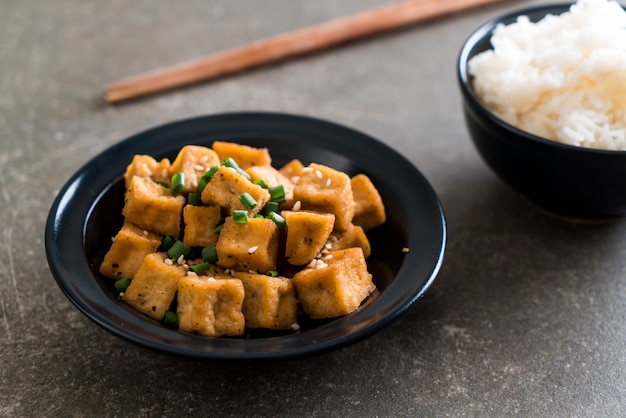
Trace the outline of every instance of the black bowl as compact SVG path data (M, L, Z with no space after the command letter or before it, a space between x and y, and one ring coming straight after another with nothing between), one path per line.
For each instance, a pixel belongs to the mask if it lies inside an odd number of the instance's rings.
M195 118L165 125L136 135L115 145L93 159L71 177L54 201L46 225L45 242L48 261L57 283L69 299L87 316L112 333L142 346L172 354L207 360L261 360L294 358L335 349L360 340L383 328L412 306L432 284L442 264L446 241L445 219L439 200L429 183L415 167L397 152L369 136L336 124L306 117L268 113L233 113ZM388 215L388 222L370 232L372 254L368 263L378 289L355 313L332 320L303 322L299 331L284 333L249 333L243 338L210 338L170 329L118 301L111 280L99 274L98 269L112 237L121 226L124 185L122 175L134 154L147 154L157 158L173 158L184 144L210 145L216 139L268 148L277 167L298 157L303 163L318 162L352 174L366 173L378 187Z
M503 180L537 207L546 212L571 221L588 222L604 222L623 218L626 213L626 151L609 151L571 146L537 136L513 127L489 111L481 102L472 87L472 80L468 73L468 61L476 55L492 48L490 41L493 31L497 25L514 23L519 15L526 15L534 23L549 14L558 15L570 9L570 3L527 8L492 20L479 27L467 40L460 51L457 66L457 74L462 96L465 121L471 137L479 153L490 168Z

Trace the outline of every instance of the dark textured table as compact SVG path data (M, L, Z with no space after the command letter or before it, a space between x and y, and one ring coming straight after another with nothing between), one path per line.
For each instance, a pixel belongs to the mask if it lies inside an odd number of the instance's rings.
M603 225L572 225L545 216L526 203L491 173L473 149L464 126L455 76L455 60L462 42L480 23L503 12L540 1L511 2L431 22L309 56L122 105L110 107L103 102L102 87L110 81L386 3L382 0L316 1L247 0L211 1L22 1L0 0L0 375L0 416L352 416L500 416L615 417L626 416L626 222ZM410 311L380 333L351 346L330 353L299 360L253 365L202 363L148 351L109 334L80 313L60 292L46 263L43 241L44 225L51 202L68 177L99 152L130 135L165 122L200 115L242 110L261 110L304 114L344 124L374 136L401 152L427 176L440 197L447 215L449 240L444 266L432 288Z

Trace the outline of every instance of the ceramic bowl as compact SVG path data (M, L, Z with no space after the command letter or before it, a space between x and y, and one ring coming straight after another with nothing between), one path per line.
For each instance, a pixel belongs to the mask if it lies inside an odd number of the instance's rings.
M397 152L379 141L357 131L334 123L302 116L271 113L229 113L200 117L167 124L136 135L117 144L95 157L70 178L53 203L46 226L45 241L48 263L58 284L70 301L89 318L115 335L142 346L170 354L205 360L233 361L286 359L321 353L356 342L382 329L414 305L432 284L443 262L446 240L445 217L437 195L424 176L408 161ZM117 299L111 280L99 274L98 269L111 240L121 225L124 187L123 172L135 154L147 154L159 159L167 157L172 160L182 147L189 144L209 146L216 140L236 142L269 149L274 165L278 167L297 157L304 163L318 162L352 174L366 173L379 189L387 212L388 222L370 232L372 255L367 261L378 289L354 313L331 320L302 322L300 330L280 333L247 331L244 338L210 338L169 328L136 311Z
M491 20L479 27L465 42L458 57L457 76L462 96L464 118L472 140L478 152L490 168L505 182L522 195L535 206L546 212L567 220L581 222L605 222L623 218L626 214L626 151L607 151L573 146L542 138L516 128L494 115L482 104L472 86L472 78L468 73L468 61L476 55L491 48L491 37L496 25L513 23L521 15L527 15L534 23L549 14L558 15L568 10L571 4L561 4L527 8Z

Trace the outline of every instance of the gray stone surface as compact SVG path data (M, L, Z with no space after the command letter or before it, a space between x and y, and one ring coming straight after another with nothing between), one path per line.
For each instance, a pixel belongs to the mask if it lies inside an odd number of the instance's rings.
M487 168L472 147L463 123L455 75L455 60L462 42L478 24L504 11L540 1L512 2L433 22L284 63L119 106L106 106L101 88L110 81L386 3L382 0L264 0L180 1L150 0L91 2L75 0L37 1L0 0L0 382L0 416L350 416L500 416L617 417L626 415L626 223L595 226L569 225L543 216L500 182ZM444 265L435 285L413 309L385 330L362 342L331 353L295 361L243 366L200 363L155 353L125 342L98 327L75 309L55 284L47 265L43 245L44 223L55 193L75 171L102 150L132 134L175 119L236 110L269 110L304 114L335 121L369 133L403 153L428 177L442 200L448 218L449 244Z

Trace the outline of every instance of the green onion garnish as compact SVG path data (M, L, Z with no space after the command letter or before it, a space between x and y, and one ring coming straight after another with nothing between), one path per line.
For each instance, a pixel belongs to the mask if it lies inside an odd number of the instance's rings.
M222 160L222 165L227 167L236 169L240 167L238 165L232 157L228 157Z
M179 319L177 313L170 311L166 311L164 317L163 322L166 326L174 328L178 328L179 323Z
M181 240L176 240L176 241L167 252L168 257L173 260L178 260L181 256L186 257L191 251L192 247L185 245Z
M275 212L270 212L267 216L267 218L272 220L275 223L279 230L283 230L286 224L285 220L282 216Z
M185 184L185 176L183 172L178 172L174 173L171 179L171 192L174 196L179 194L184 190Z
M260 186L265 189L268 189L269 187L265 180L263 179L257 179L259 180L255 180L253 183Z
M190 266L190 269L194 272L198 274L207 270L210 268L210 263L208 262L204 262L204 263L196 265Z
M208 263L214 263L218 261L218 256L216 248L216 245L213 245L205 247L202 250L202 260Z
M218 167L217 165L212 167L202 176L198 182L197 190L198 192L202 192L208 183L219 169L219 165Z
M168 251L176 241L176 239L170 235L168 235L163 238L160 248L159 246L159 251Z
M121 292L119 293L126 291L130 284L131 280L130 278L124 278L119 280L118 280L114 283L114 287L116 291Z
M270 200L276 202L281 203L285 202L285 192L284 187L282 184L277 186L271 187L268 190L270 194Z
M219 235L224 226L224 224L221 224L217 226L214 230L214 232L218 235Z
M159 185L166 188L169 188L169 185L166 183L162 181L156 180L154 182Z
M251 210L257 206L257 202L256 201L248 192L243 192L239 197L240 202L241 202L246 209Z
M241 223L239 224L247 223L248 221L248 211L246 210L234 210L233 213L233 219L235 223Z
M194 192L188 194L187 203L194 206L202 206L201 193L192 193Z
M279 212L280 204L277 202L273 202L271 201L267 203L265 207L265 211L266 215L267 215L272 212L274 212L278 213Z
M278 271L274 270L270 270L265 274L268 276L273 277L277 277L278 275Z

